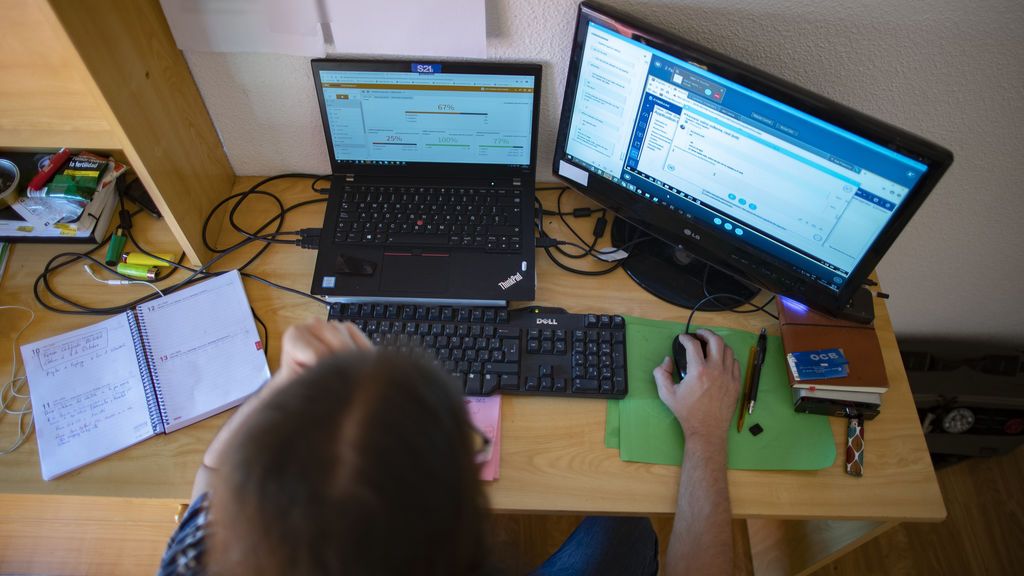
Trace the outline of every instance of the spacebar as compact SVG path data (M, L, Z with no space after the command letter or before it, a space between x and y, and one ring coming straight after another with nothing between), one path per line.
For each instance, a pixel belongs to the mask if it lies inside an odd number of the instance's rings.
M447 235L435 234L396 233L388 236L388 244L418 245L445 246L449 245L449 238Z

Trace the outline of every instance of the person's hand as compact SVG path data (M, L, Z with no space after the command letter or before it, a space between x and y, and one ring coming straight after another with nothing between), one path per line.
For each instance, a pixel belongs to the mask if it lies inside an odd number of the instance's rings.
M687 366L685 379L677 383L672 360L668 357L654 370L659 396L676 417L688 439L709 438L724 441L739 394L740 368L733 351L719 336L710 330L701 329L696 332L707 342L707 358L703 355L700 343L693 336L682 334L678 336L686 351Z
M283 337L280 369L277 380L281 381L288 380L301 373L325 357L338 352L353 350L370 350L374 347L367 337L351 322L338 323L321 320L315 320L303 324L293 325L286 330Z

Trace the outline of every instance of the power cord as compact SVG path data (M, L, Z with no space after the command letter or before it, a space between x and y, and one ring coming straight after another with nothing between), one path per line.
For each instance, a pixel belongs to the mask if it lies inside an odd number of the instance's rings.
M604 235L607 224L605 208L578 208L570 212L563 212L561 205L562 196L571 188L565 186L560 187L537 188L536 191L559 190L555 211L545 210L541 201L535 196L534 200L537 211L537 218L535 223L539 236L536 240L536 246L544 250L548 258L558 267L573 274L588 276L599 276L608 274L620 268L628 254L627 249L640 242L645 241L651 237L638 238L618 248L610 250L599 250L595 248L597 241ZM579 259L589 256L604 262L609 261L602 256L619 255L625 253L625 257L619 258L609 267L599 270L586 270L575 268L559 260L551 250L555 250L566 258ZM543 224L544 215L557 215L579 243L555 239L545 232ZM589 242L582 237L564 216L585 217L599 213L593 232L593 240ZM568 253L561 246L570 246L580 251L578 254Z
M162 294L169 294L197 281L223 273L223 271L212 271L211 267L228 255L258 241L264 244L253 256L237 268L243 277L283 291L328 305L326 301L310 294L281 285L243 270L255 262L273 244L295 245L310 249L318 247L321 232L317 227L291 231L282 231L285 214L304 206L326 202L326 197L307 200L286 207L276 194L260 189L266 183L287 178L310 178L313 183L312 190L317 191L315 183L330 177L307 174L282 174L263 179L244 191L233 194L216 204L204 220L202 234L204 245L217 255L201 267L193 268L183 264L184 253L173 262L153 253L140 244L132 232L131 219L140 213L141 209L130 212L125 209L124 198L120 198L122 228L133 249L165 264L168 270L155 280L153 284L168 280L180 270L189 275L171 285L156 289ZM52 312L76 315L110 315L123 312L158 296L152 294L115 306L94 308L58 291L51 283L51 274L75 262L85 261L85 266L93 264L123 279L100 282L120 284L139 281L123 275L92 256L110 241L109 233L100 244L82 253L68 252L57 254L47 262L33 284L33 295L40 306ZM236 222L236 215L243 204L254 196L270 198L277 204L278 212L255 230L247 230ZM235 203L229 206L228 224L243 237L231 246L219 247L211 245L207 237L209 224L218 210L227 206L233 199ZM254 320L262 327L265 351L269 345L266 325L253 309ZM95 277L90 267L87 271ZM272 227L272 232L264 232Z

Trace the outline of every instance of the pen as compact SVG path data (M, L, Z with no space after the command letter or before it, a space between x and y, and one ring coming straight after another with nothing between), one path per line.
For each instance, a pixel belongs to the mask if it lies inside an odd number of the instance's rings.
M745 416L747 415L743 408L748 405L751 388L751 382L753 371L754 362L756 357L756 347L751 345L748 355L748 361L745 374L746 375L743 388L743 393L740 399L739 412L739 416L737 420L737 432L741 432Z
M754 366L749 401L748 414L752 414L755 406L762 366L765 359L766 345L767 341L766 336L766 329L762 328L758 337L756 347L756 357L754 362Z

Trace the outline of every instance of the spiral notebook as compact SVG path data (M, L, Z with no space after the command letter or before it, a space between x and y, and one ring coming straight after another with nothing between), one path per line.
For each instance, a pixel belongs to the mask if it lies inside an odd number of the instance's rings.
M21 347L31 395L43 479L50 480L161 433L169 433L235 406L259 388L271 376L239 273L232 271L166 296L152 300L108 320Z

